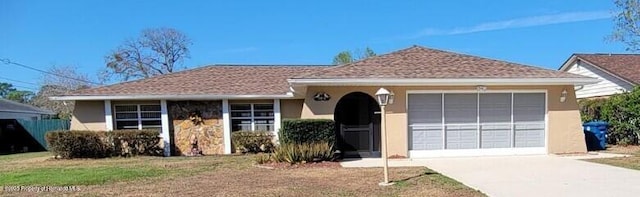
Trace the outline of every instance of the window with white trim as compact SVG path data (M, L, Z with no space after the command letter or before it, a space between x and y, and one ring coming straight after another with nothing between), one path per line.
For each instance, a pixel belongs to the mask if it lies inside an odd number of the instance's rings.
M273 104L230 104L231 122L231 131L274 131L274 108Z
M160 105L146 104L125 104L123 105L115 105L114 107L115 121L116 129L160 129L162 124L161 123L161 109Z

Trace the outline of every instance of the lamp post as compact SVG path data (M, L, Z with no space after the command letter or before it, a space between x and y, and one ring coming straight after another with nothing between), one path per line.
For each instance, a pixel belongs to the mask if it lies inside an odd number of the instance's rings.
M378 184L381 186L388 186L394 184L389 182L388 171L388 160L387 143L386 120L386 113L385 109L386 105L393 103L394 99L394 94L386 89L381 87L375 94L381 109L381 133L382 137L381 140L382 144L381 149L381 153L383 164L384 177L384 181Z

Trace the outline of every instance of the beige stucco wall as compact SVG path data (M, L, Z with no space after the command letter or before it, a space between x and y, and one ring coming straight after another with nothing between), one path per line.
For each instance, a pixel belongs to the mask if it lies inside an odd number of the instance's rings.
M304 104L304 99L289 99L285 100L280 100L281 104L281 118L284 119L294 119L301 118L302 109Z
M76 101L74 109L72 116L70 128L72 130L83 130L102 131L106 130L104 110L104 101Z
M583 153L587 151L581 124L580 114L575 92L574 90L574 86L555 86L548 89L548 125L549 129L548 148L549 153ZM565 102L561 104L560 99L561 92L566 88L568 94Z
M548 153L567 153L586 152L586 147L582 130L578 108L573 89L573 86L488 86L487 90L548 90L548 118L549 122L548 129ZM476 86L450 86L444 87L430 86L396 87L384 87L395 93L395 103L386 107L387 131L388 133L389 155L408 156L408 140L406 102L406 92L409 90L467 90L476 91ZM333 114L337 103L343 95L353 92L362 92L368 94L373 97L379 87L361 86L346 86L330 87L309 87L306 94L304 103L301 114L301 118L318 118L333 119ZM321 102L313 100L313 95L317 92L326 92L333 98L328 101ZM561 93L564 88L569 92L566 103L560 103L559 99Z

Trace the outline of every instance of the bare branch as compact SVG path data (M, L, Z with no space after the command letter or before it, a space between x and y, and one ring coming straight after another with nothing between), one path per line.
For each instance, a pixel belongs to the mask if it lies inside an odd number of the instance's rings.
M170 73L176 71L176 64L181 64L185 58L189 58L189 47L192 43L183 33L171 28L158 28L154 29L147 29L142 31L140 37L136 40L126 40L120 47L105 58L107 69L103 73L102 77L118 76L123 80L142 78L147 78L152 76Z

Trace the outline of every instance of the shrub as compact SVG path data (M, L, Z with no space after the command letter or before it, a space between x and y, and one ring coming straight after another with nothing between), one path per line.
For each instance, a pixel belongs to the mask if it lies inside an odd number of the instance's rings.
M596 120L603 120L609 123L609 128L607 132L607 139L609 144L632 145L638 144L640 132L640 87L636 87L633 91L614 95L606 99L602 99L582 100L579 102L582 121L586 122Z
M271 159L272 159L270 154L259 154L256 158L255 156L255 160L257 164L263 164L268 163L272 161Z
M112 147L104 141L105 137L105 132L83 131L56 131L46 133L46 138L50 151L63 158L102 158L110 156L112 153Z
M240 152L244 153L251 152L249 153L268 152L273 152L274 147L273 140L273 135L271 132L255 131L237 131L232 133L232 143L235 148L236 152Z
M325 142L331 144L335 144L336 139L335 128L335 123L333 120L323 119L287 119L282 122L282 126L279 137L281 143L285 144L290 143L304 143Z
M51 152L63 158L101 158L113 156L144 155L155 156L162 155L162 150L159 146L160 138L157 131L153 130L116 130L111 132L97 131L60 131L48 132L45 137Z
M602 107L607 101L607 99L601 99L603 98L599 99L584 99L579 101L581 119L583 122L587 122L597 120L603 120L602 113Z
M638 144L638 135L640 135L640 87L636 87L633 91L615 95L609 98L603 105L601 109L601 115L605 121L609 122L610 126L608 134L608 142L612 144L631 145Z
M323 142L315 142L313 143L300 143L302 144L292 143L280 144L275 150L272 157L273 161L278 162L285 162L293 164L298 163L314 162L323 161L329 161L333 159L333 146L331 143ZM262 160L265 158L261 158L258 160Z
M108 136L107 140L111 140L114 150L114 154L117 154L121 156L134 155L159 156L163 156L163 151L159 145L161 139L158 134L158 130L115 130L111 132L105 132Z

